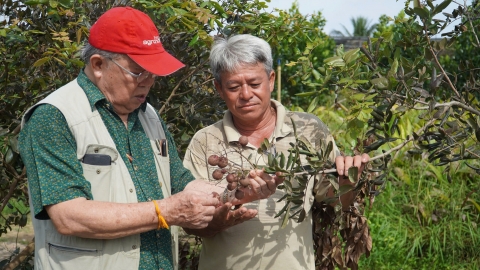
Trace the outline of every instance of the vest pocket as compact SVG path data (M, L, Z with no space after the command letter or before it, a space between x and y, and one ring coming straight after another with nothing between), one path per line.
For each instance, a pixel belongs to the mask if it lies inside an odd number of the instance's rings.
M89 269L99 269L99 265L101 252L97 249L86 248L80 247L74 247L70 246L51 243L47 243L47 247L49 255L49 261L51 269L66 269L73 270L77 269L82 270Z
M81 161L84 177L90 182L93 199L99 201L107 201L116 202L115 197L115 189L112 185L112 182L115 176L114 173L114 166L118 166L117 162L118 156L118 151L110 146L95 144L90 144L85 148L85 153ZM102 159L93 159L89 162L85 162L85 158L89 155L95 155L110 158L111 162L107 165L103 164Z
M82 163L84 177L90 182L93 199L97 201L114 201L114 198L112 198L112 191L111 187L112 177L112 165L106 166L91 165Z

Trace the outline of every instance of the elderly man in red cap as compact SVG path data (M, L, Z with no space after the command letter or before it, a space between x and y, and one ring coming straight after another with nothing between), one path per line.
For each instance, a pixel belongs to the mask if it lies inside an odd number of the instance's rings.
M21 155L27 169L32 217L35 233L35 269L176 269L173 225L194 229L205 228L212 219L215 209L223 203L214 193L222 193L223 189L195 179L189 171L183 167L172 138L164 123L146 99L156 76L166 76L183 67L182 63L164 50L156 27L148 15L129 7L119 7L106 11L92 27L88 41L82 51L82 57L86 65L77 78L54 92L27 111L22 122L23 128L19 138ZM258 192L250 192L241 200L228 201L228 205L239 204L268 197L281 181L260 171L253 171L249 175L250 186ZM247 218L257 213L253 211L247 211L242 214Z

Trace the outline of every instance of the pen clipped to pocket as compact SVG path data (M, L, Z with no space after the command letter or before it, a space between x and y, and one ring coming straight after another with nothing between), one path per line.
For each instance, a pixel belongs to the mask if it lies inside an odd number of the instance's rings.
M166 139L156 139L155 142L156 146L160 153L159 154L164 157L167 157L168 155L168 144Z

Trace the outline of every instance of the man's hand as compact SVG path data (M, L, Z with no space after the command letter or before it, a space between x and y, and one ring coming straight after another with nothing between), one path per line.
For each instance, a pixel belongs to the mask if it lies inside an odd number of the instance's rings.
M356 183L351 182L348 177L348 169L353 166L358 167L358 177L359 179L365 167L369 160L368 154L363 153L365 154L353 156L337 156L335 160L337 172L339 176L339 186L349 185L354 186ZM348 208L354 200L356 196L353 192L349 192L340 196L340 200L342 204L342 210L348 210Z
M369 155L365 153L361 155L351 156L337 156L335 160L337 172L339 175L340 182L340 186L343 185L348 184L353 185L356 183L351 183L349 179L348 178L348 171L350 167L354 166L358 168L358 177L361 177L360 176L369 160Z
M283 182L283 178L271 175L267 173L262 170L257 169L249 172L247 178L249 182L249 187L239 187L239 189L245 193L245 197L241 200L235 199L231 202L234 205L246 203L257 200L264 199L269 197L276 192L277 186Z
M212 220L215 212L215 208L219 205L219 200L212 195L201 191L191 190L185 190L165 199L158 201L162 216L166 219L167 224L180 226L186 228L199 229L207 227L208 223Z
M183 228L189 234L193 234L202 237L212 237L218 233L228 228L241 223L250 219L257 215L257 210L241 207L231 211L232 203L226 203L215 209L215 213L212 220L206 228L197 230L193 229Z

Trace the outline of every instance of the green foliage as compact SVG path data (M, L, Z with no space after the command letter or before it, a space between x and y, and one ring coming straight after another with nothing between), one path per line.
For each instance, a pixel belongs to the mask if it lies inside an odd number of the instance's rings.
M399 212L397 216L405 214L409 219L391 219L398 223L397 227L382 225L372 220L373 236L387 233L396 228L405 235L405 242L416 246L400 247L402 240L392 246L406 251L415 268L426 267L419 263L418 253L432 262L439 258L438 268L446 267L451 249L435 235L447 236L444 232L456 233L460 240L451 245L469 256L479 256L460 242L479 245L472 222L478 222L478 197L465 195L472 184L466 180L455 182L456 172L480 173L479 165L474 161L479 159L480 120L479 95L478 21L479 5L477 0L466 6L459 6L450 14L442 13L444 8L453 1L414 1L414 8L407 0L405 12L392 20L382 17L373 38L360 49L345 51L341 48L333 49L333 42L321 32L325 22L320 13L302 17L295 4L289 11L278 11L278 15L265 11L268 0L179 1L173 0L151 1L70 1L66 0L52 1L37 0L21 1L0 1L0 52L2 56L0 66L0 182L0 211L6 215L0 217L0 235L21 224L23 211L4 211L12 198L27 205L28 199L25 170L18 154L16 138L21 117L27 108L54 90L76 77L83 65L76 53L88 35L88 28L102 13L113 6L131 5L148 13L156 23L166 49L185 63L186 67L170 76L158 79L151 91L150 102L161 112L182 153L195 131L222 118L224 107L214 90L207 60L213 35L231 35L237 33L251 33L268 40L274 50L275 59L281 58L282 72L282 102L333 120L339 126L333 130L337 143L345 153L369 152L387 158L404 146L413 158L424 157L433 165L425 165L436 176L423 178L399 166L393 168L396 173L404 172L404 186L408 196L384 196L393 202L414 205L406 212ZM426 192L433 192L463 196L464 204L449 204ZM445 209L449 218L456 221L448 229L444 217L434 223L431 214L437 209ZM447 25L455 22L459 24L444 39L434 40L431 35L440 33ZM400 258L379 252L379 260ZM412 222L417 222L424 230L413 230ZM425 218L420 209L419 200L424 200ZM422 238L411 238L412 231L418 234ZM376 262L367 261L368 266L377 266ZM378 242L379 247L387 247L386 243ZM464 240L470 234L472 243ZM441 253L441 258L429 252ZM468 218L459 222L459 216ZM445 181L452 186L450 191ZM443 14L445 19L437 19Z
M455 186L442 177L437 177L433 171L443 169L436 167L429 167L429 163L403 155L392 163L393 169L389 176L391 178L381 196L376 198L372 208L367 214L372 234L374 244L371 257L360 262L360 269L477 269L480 265L478 248L480 237L478 226L480 219L480 210L475 205L480 199L478 192L477 176L464 164L460 166L455 174ZM406 183L404 173L408 173L412 182Z

